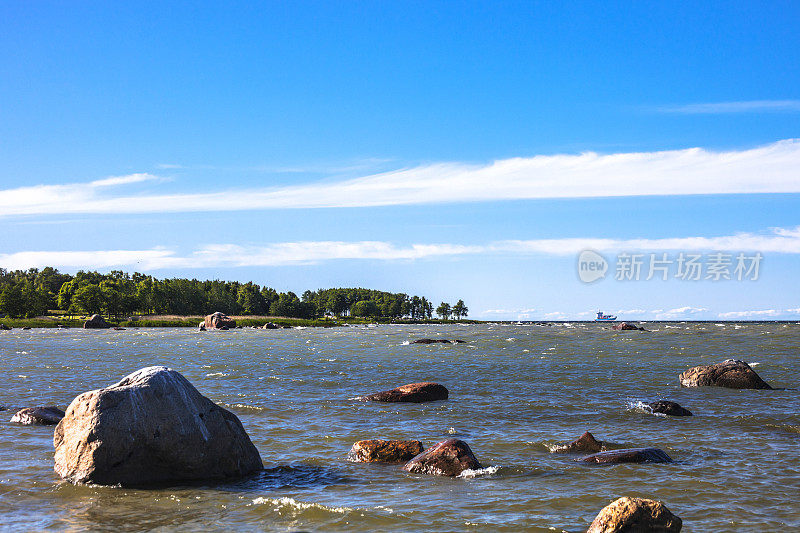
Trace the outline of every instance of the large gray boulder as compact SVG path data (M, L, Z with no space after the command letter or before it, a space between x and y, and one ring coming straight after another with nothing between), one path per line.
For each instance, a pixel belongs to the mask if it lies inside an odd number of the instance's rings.
M680 383L684 387L713 386L739 389L772 389L745 361L729 359L720 363L695 367L688 369L679 376Z
M682 527L682 520L676 516L660 501L640 498L623 497L616 500L601 510L588 529L587 533L678 533Z
M263 469L261 458L237 417L202 395L180 373L162 366L142 368L109 387L84 393L74 399L54 433L55 471L63 478L75 483L93 483L107 485L140 486L242 477Z
M93 314L89 319L84 322L83 327L85 329L107 329L112 327L102 316L98 314Z
M236 321L230 317L221 312L216 312L209 315L204 318L204 324L206 329L231 329L236 327Z

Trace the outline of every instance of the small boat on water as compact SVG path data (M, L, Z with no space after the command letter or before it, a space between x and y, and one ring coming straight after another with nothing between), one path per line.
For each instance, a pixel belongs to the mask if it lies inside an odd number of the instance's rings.
M616 315L606 315L601 311L597 311L596 321L609 322L614 321L618 318L617 317Z

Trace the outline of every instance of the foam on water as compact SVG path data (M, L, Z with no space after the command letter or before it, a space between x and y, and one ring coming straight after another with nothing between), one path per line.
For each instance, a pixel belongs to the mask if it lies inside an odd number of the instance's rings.
M463 471L457 476L458 478L469 479L479 477L490 476L498 472L501 467L500 464L496 466L491 466L479 469L467 469Z

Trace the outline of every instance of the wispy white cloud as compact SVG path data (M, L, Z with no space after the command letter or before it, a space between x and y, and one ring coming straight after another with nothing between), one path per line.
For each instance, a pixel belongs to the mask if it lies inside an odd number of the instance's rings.
M659 111L667 113L690 114L720 114L741 113L764 112L800 112L800 100L753 100L749 101L715 102L667 106L658 107Z
M682 307L672 309L655 314L654 318L657 320L677 320L679 319L696 317L696 315L708 312L710 309L690 306L684 306Z
M29 251L0 254L0 267L13 269L48 266L80 268L124 267L133 266L143 269L276 266L296 264L310 264L336 260L368 260L395 261L496 254L538 254L556 256L573 254L588 248L606 252L621 250L642 252L668 250L695 251L757 251L768 253L800 254L800 227L794 228L775 228L768 234L743 233L731 236L654 239L547 239L523 241L498 241L485 244L470 245L446 243L400 245L383 241L306 241L275 243L258 246L245 246L234 244L208 244L184 255L162 247L145 250L58 251ZM512 312L525 313L533 310L517 310Z
M763 310L758 310L736 311L719 313L717 317L724 319L751 318L756 317L760 318L769 317L777 317L787 313L791 313L792 310L783 311L774 309L767 309Z
M670 151L602 154L591 152L574 155L555 155L505 159L482 165L452 162L430 164L339 181L327 181L298 186L196 193L122 195L105 192L101 187L125 183L116 178L83 184L29 187L0 191L0 216L40 214L91 213L133 213L254 210L302 208L346 208L455 202L472 202L517 199L709 194L774 193L799 193L800 187L796 169L800 166L800 140L791 139L748 150L716 152L697 148Z

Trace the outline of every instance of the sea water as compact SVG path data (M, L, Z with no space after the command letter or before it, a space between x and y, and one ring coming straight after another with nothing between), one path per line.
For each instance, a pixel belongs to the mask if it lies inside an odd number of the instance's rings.
M0 332L0 404L11 409L0 412L0 527L5 530L128 531L584 531L600 509L621 495L659 499L685 522L683 531L783 531L800 529L800 394L795 390L733 390L718 388L681 388L677 376L687 368L731 358L745 360L773 387L800 388L800 325L791 323L649 323L647 332L610 330L609 324L565 323L550 325L428 325L288 330L235 330L220 332L160 328L119 331L34 329ZM53 471L53 427L9 424L14 408L53 404L66 407L77 394L113 384L136 369L163 364L181 372L205 395L238 415L265 462L264 473L237 482L147 490L73 485L60 481ZM397 465L349 463L345 455L357 439L420 439L426 447L453 436L467 442L484 467L455 478L430 477L402 472ZM587 465L551 450L587 431L616 447L658 447L675 459L671 464ZM418 381L435 381L449 388L450 400L423 404L366 403L355 397ZM651 415L644 404L661 399L673 400L695 413L691 418ZM420 337L462 339L464 344L407 344Z

